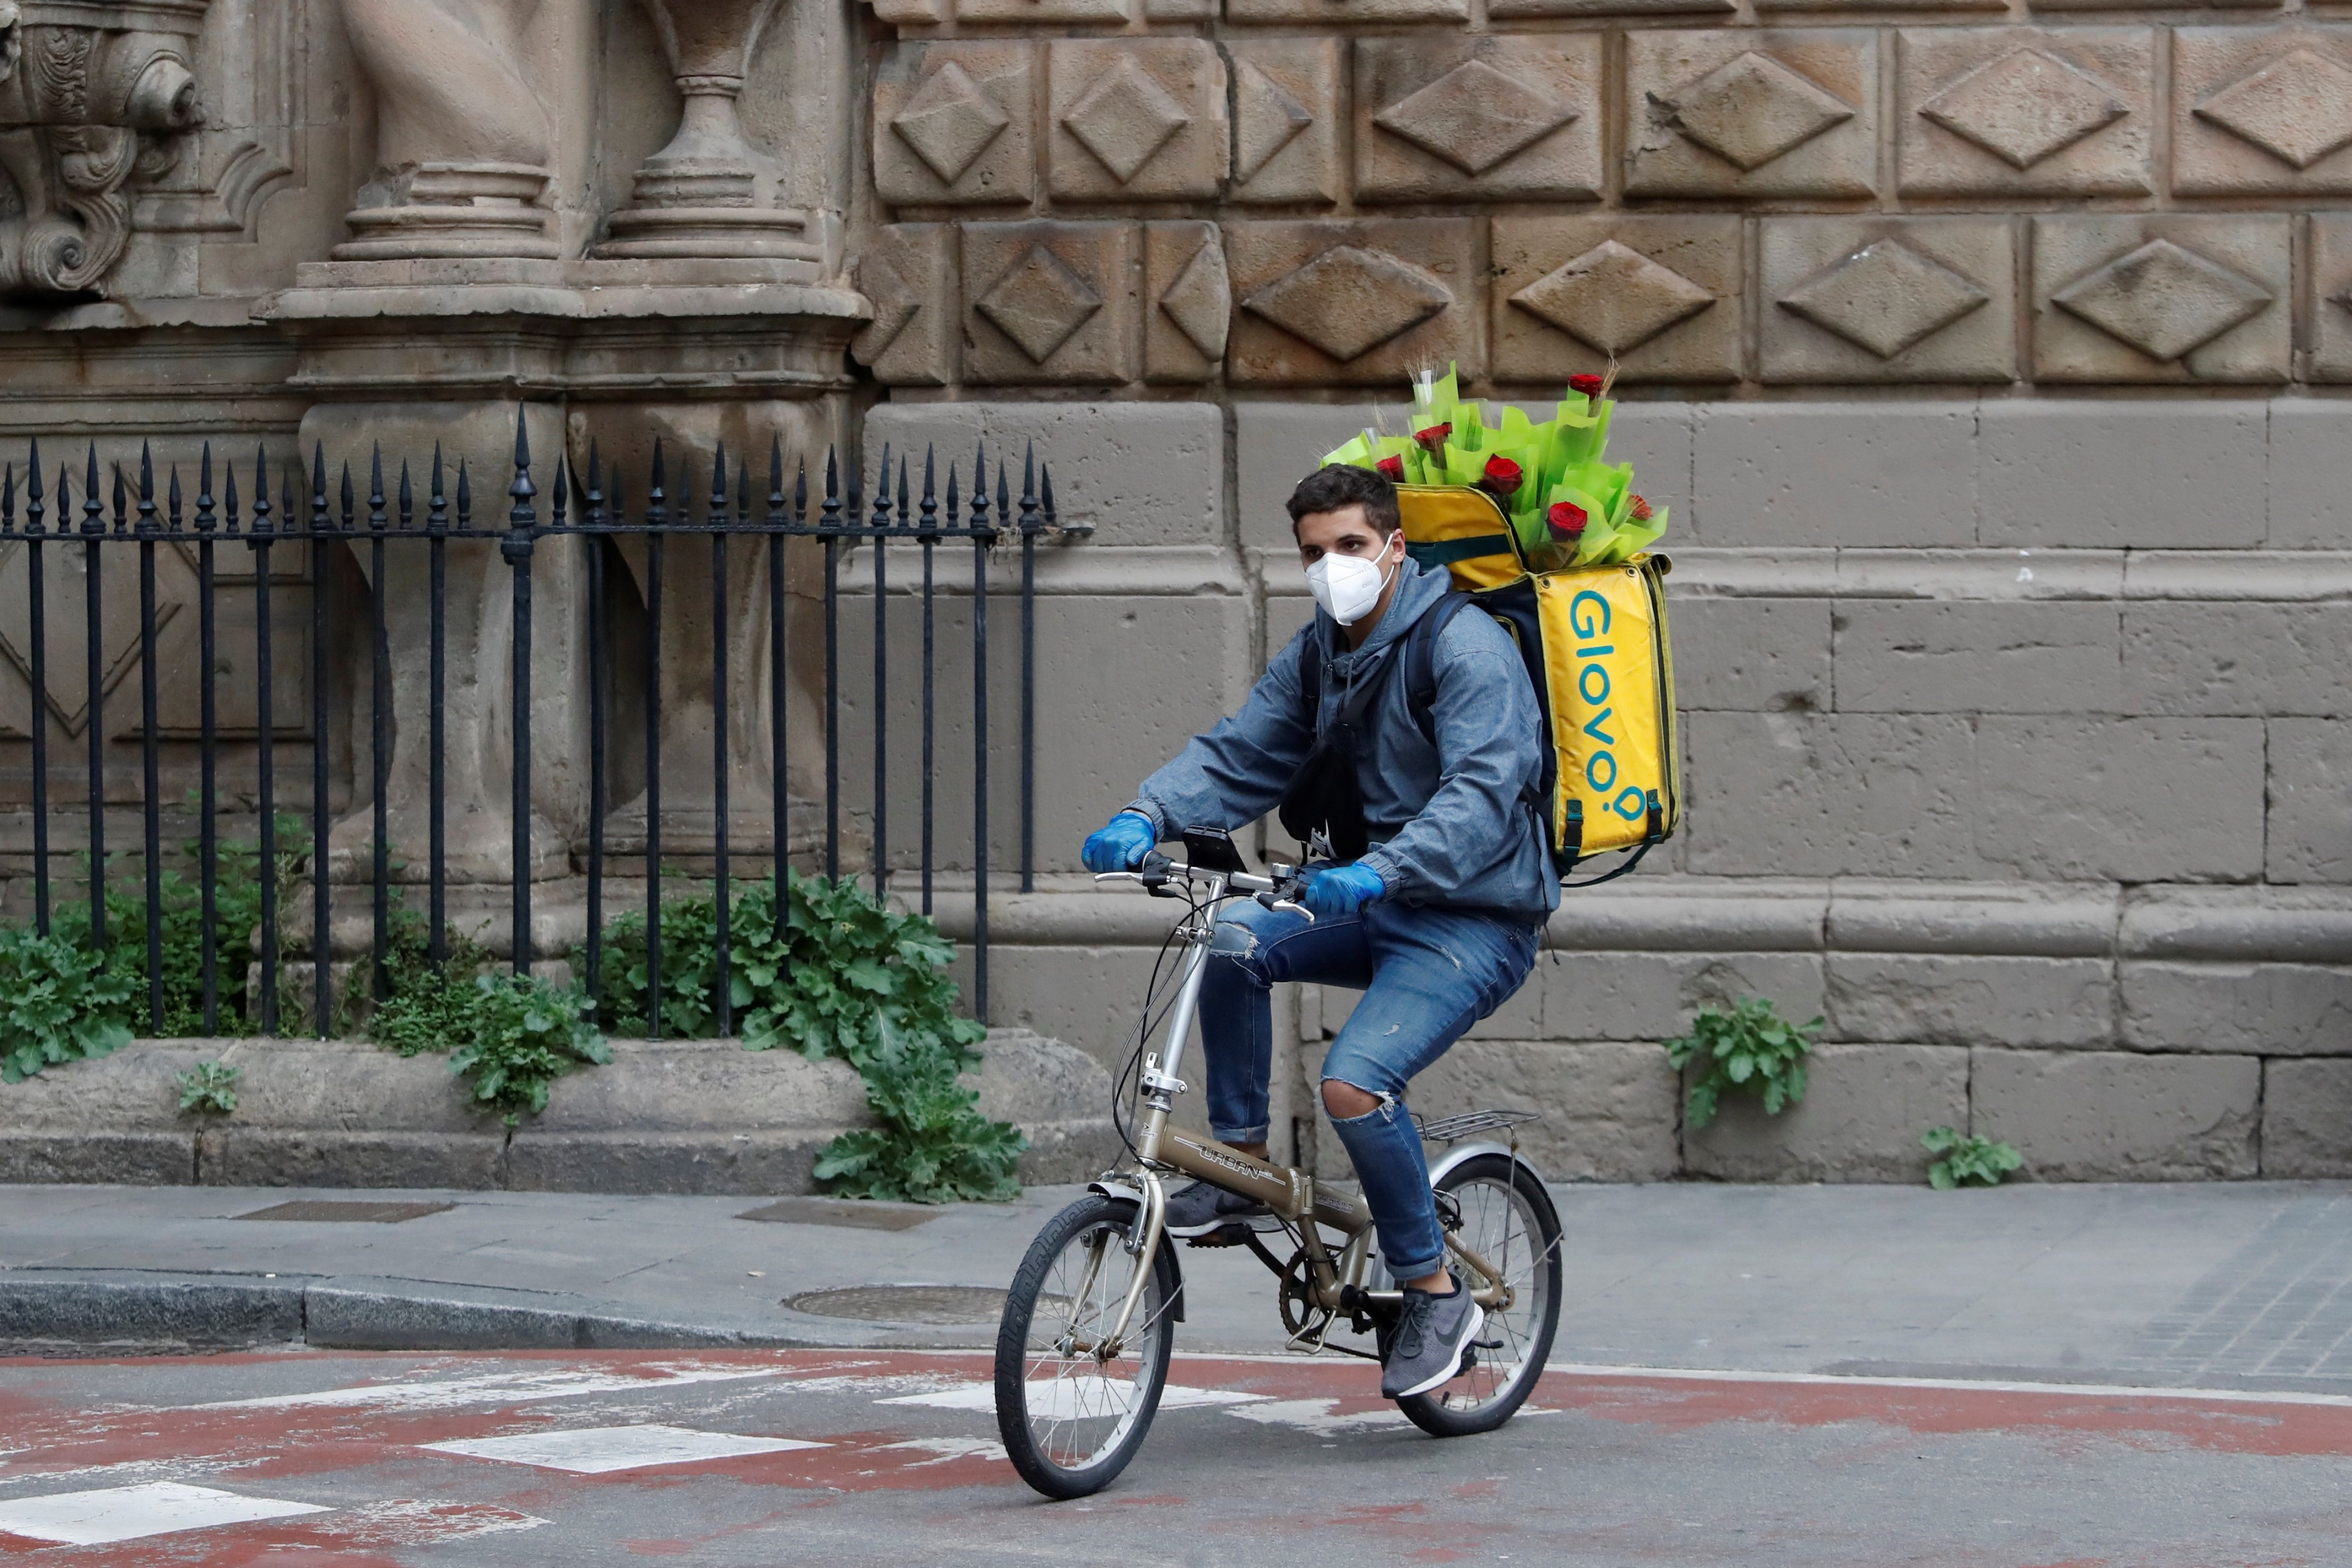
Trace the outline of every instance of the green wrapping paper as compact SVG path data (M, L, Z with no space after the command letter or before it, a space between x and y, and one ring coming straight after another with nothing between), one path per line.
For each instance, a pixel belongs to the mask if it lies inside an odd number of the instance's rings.
M1633 466L1604 461L1614 404L1597 378L1594 391L1571 390L1547 421L1536 422L1517 406L1505 404L1492 419L1480 401L1460 397L1458 373L1451 365L1443 378L1425 371L1413 382L1409 435L1390 435L1368 429L1324 458L1324 462L1377 468L1403 484L1481 486L1502 505L1529 567L1541 570L1624 562L1654 544L1668 526L1666 508L1651 509L1634 491ZM1516 466L1521 477L1514 489L1493 476L1509 473Z

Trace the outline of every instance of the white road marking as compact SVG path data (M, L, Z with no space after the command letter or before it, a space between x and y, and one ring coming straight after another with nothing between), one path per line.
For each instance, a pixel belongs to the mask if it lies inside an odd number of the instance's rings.
M1267 1402L1231 1410L1230 1416L1270 1425L1281 1425L1311 1433L1329 1433L1408 1425L1408 1418L1400 1411L1390 1407L1338 1416L1332 1412L1339 1402L1335 1397Z
M823 1442L709 1432L649 1424L529 1433L512 1436L420 1445L432 1451L584 1474L594 1474L826 1447Z
M2352 1395L2274 1391L2212 1389L2123 1384L2093 1384L1700 1369L1551 1362L1545 1372L1576 1376L1635 1378L1717 1383L1782 1384L1821 1387L1863 1387L2188 1400L2237 1404L2287 1405L2352 1407Z
M1050 1419L1071 1419L1079 1415L1124 1412L1132 1384L1097 1377L1080 1377L1035 1385L1053 1387L1052 1409L1034 1408L1033 1414ZM995 1397L992 1384L967 1383L939 1390L877 1400L877 1404L925 1406L951 1409L994 1412ZM1160 1406L1162 1410L1244 1404L1266 1400L1266 1396L1231 1390L1169 1385L1163 1390Z
M698 1366L661 1367L662 1375L649 1377L586 1371L511 1372L434 1381L373 1384L305 1393L205 1403L180 1408L209 1410L234 1409L357 1408L433 1410L484 1404L509 1404L607 1394L662 1391L688 1385L776 1377L780 1369Z
M960 1458L973 1458L994 1461L1007 1460L1006 1451L1001 1443L986 1439L956 1437L931 1437L912 1439L878 1446L876 1451L915 1450L933 1454L931 1458L913 1461L913 1467L941 1463Z
M331 1511L320 1506L253 1497L173 1482L157 1483L24 1498L0 1502L0 1532L63 1544L102 1544L194 1529Z

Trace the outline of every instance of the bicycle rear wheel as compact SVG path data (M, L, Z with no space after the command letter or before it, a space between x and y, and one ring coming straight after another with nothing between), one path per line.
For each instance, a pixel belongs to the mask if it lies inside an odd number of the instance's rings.
M1051 1219L1032 1245L1010 1289L997 1343L994 1375L998 1425L1009 1458L1026 1482L1048 1498L1067 1499L1091 1495L1118 1477L1141 1445L1157 1410L1168 1373L1179 1277L1173 1253L1163 1237L1149 1262L1130 1256L1127 1244L1137 1209L1133 1203L1096 1195L1078 1201ZM1112 1329L1139 1268L1150 1272L1117 1355L1105 1359L1097 1348Z
M1440 1437L1475 1434L1497 1428L1525 1403L1548 1359L1557 1325L1561 1287L1560 1226L1548 1193L1529 1168L1500 1153L1473 1156L1448 1172L1434 1185L1460 1210L1460 1242L1494 1266L1513 1292L1510 1307L1489 1309L1467 1372L1438 1389L1396 1402L1408 1418L1424 1430ZM1457 1274L1468 1270L1455 1259Z

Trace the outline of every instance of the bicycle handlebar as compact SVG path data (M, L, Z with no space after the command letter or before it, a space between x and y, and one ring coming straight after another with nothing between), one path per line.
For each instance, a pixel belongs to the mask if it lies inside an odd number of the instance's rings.
M1181 863L1156 851L1147 854L1138 870L1094 874L1096 883L1129 880L1155 891L1178 877L1188 882L1222 883L1224 888L1254 894L1258 902L1268 909L1298 914L1311 923L1315 917L1300 901L1306 880L1296 868L1276 864L1275 876L1214 871Z

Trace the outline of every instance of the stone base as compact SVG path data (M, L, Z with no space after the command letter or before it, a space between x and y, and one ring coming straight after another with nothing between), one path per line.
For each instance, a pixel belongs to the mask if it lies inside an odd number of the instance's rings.
M815 1155L842 1132L873 1124L858 1075L842 1061L812 1062L790 1051L746 1052L732 1041L616 1041L611 1066L583 1068L556 1084L547 1112L512 1130L473 1108L442 1057L403 1058L362 1041L249 1040L139 1041L101 1061L56 1068L0 1095L0 1181L790 1195L813 1192ZM994 1030L971 1082L985 1114L1019 1124L1032 1142L1020 1165L1024 1183L1084 1181L1113 1164L1120 1145L1108 1120L1110 1082L1083 1053L1024 1030ZM242 1067L236 1113L200 1116L178 1113L175 1074L212 1059Z

